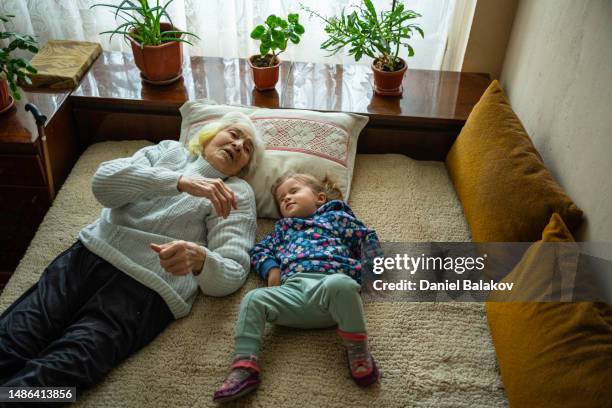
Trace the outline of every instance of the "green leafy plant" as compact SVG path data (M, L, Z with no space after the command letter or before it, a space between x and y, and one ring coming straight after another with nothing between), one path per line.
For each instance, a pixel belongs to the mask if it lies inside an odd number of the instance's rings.
M8 83L12 95L15 100L20 100L21 96L18 91L17 84L19 80L31 85L32 82L28 76L28 72L34 74L38 72L27 60L20 58L15 58L11 57L12 52L18 49L26 50L36 54L38 51L38 44L35 38L29 35L8 31L0 31L0 40L7 40L9 44L5 47L0 49L0 79L6 79ZM7 23L15 15L0 15L0 21Z
M162 19L166 19L169 24L174 27L166 8L175 0L170 0L162 5L156 0L155 6L150 6L148 0L123 0L119 5L99 3L90 7L106 7L114 9L115 20L120 19L125 21L114 30L106 31L99 34L111 34L110 39L117 34L131 37L140 44L142 49L146 46L156 46L169 41L183 42L193 45L191 42L181 37L182 35L200 38L196 35L189 32L177 30L162 30L161 25Z
M379 69L387 71L395 71L401 69L403 65L399 57L401 46L407 48L409 57L414 55L414 50L408 42L412 37L415 31L424 38L424 32L418 24L411 24L410 20L422 16L411 10L407 10L401 1L393 0L391 10L378 13L371 0L363 0L363 4L358 5L348 16L343 9L340 16L326 18L309 8L302 5L303 9L311 15L321 19L326 24L325 31L329 38L321 44L321 48L331 52L330 55L334 55L345 47L349 46L348 54L353 56L357 62L365 55L375 59L375 64Z
M252 39L260 40L260 54L258 59L254 62L259 66L271 66L275 65L279 54L286 50L289 41L295 44L300 43L300 37L305 31L304 27L299 23L299 14L288 14L287 21L274 15L268 16L264 25L259 25L254 28L250 35Z

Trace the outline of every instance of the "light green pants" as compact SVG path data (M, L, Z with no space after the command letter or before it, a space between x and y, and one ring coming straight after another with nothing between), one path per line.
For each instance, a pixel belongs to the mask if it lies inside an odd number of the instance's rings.
M366 333L362 300L359 293L360 285L347 275L339 274L328 275L316 273L298 273L285 281L283 285L275 287L253 289L243 298L235 330L235 340L236 354L245 355L257 355L259 352L266 322L289 327L302 328L324 328L338 325L340 330L353 333Z

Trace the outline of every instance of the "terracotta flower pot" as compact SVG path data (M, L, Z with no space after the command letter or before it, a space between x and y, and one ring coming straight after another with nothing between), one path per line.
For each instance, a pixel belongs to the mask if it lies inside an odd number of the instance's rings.
M259 67L254 65L253 62L254 59L259 57L259 55L255 55L250 57L248 61L250 66L253 78L255 84L255 88L260 91L274 89L277 82L279 78L279 74L280 60L276 57L276 64L271 67Z
M401 95L403 91L402 86L403 77L407 69L407 63L402 59L404 67L397 71L390 72L381 70L375 66L376 60L372 63L372 68L374 76L374 90L376 94L382 95L397 96Z
M14 103L7 80L3 79L0 79L0 113L6 112L12 107Z
M166 42L158 46L146 46L142 49L140 44L130 36L128 36L133 53L136 66L140 69L144 81L149 83L158 84L165 84L173 82L179 79L182 75L182 43L174 41ZM178 30L168 23L161 23L161 31Z

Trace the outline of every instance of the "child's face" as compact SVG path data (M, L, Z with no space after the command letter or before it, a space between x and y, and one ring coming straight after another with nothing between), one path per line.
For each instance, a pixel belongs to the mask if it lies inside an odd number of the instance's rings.
M279 205L282 216L286 218L290 217L305 218L314 213L320 206L326 202L326 197L324 193L316 193L308 186L292 178L290 178L281 184L276 191L276 198Z

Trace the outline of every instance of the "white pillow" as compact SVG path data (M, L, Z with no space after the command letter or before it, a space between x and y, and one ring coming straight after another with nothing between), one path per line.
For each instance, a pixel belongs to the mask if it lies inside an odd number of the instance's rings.
M366 116L343 113L326 113L304 110L280 109L268 109L239 106L217 105L209 100L196 100L186 102L180 109L182 119L180 140L186 147L193 136L198 134L204 125L221 117L231 111L239 111L249 116L262 135L266 143L266 150L262 161L257 168L246 180L252 187L256 195L258 217L280 218L275 201L270 190L274 182L288 171L308 173L321 178L327 175L335 181L342 192L346 201L349 197L358 137L368 120Z

